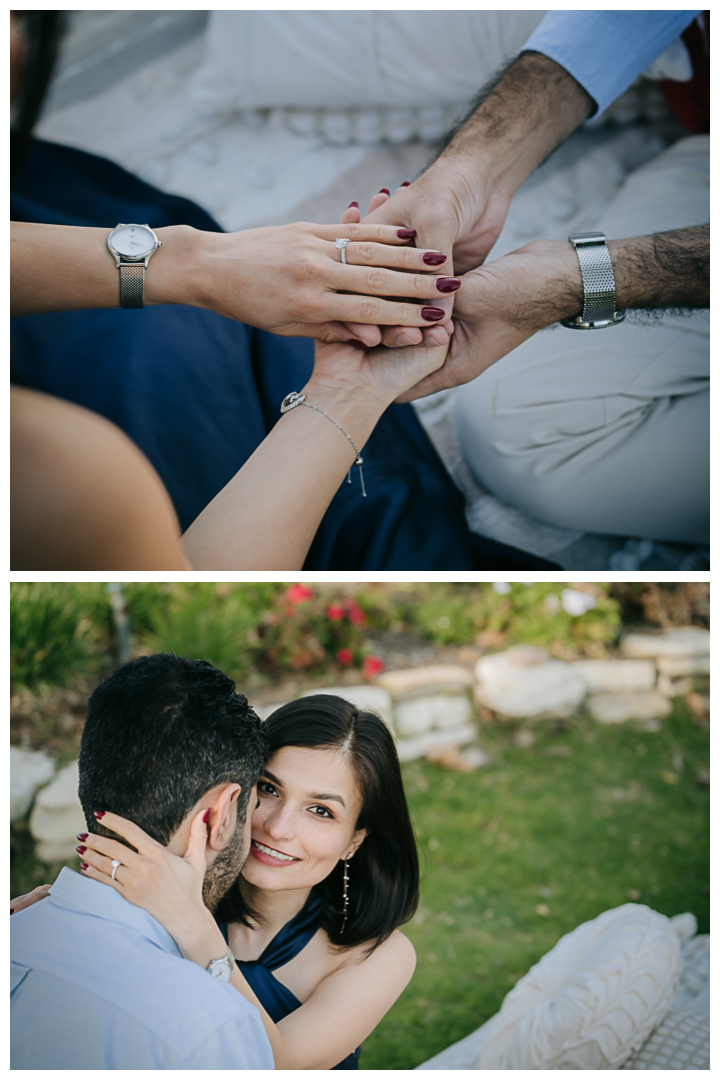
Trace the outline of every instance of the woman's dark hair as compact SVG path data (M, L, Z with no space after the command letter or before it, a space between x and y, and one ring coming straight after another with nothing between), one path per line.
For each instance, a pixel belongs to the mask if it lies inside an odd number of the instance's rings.
M22 28L24 43L19 95L14 108L14 115L11 128L11 170L14 175L24 161L30 142L32 131L39 117L56 64L61 40L66 28L66 13L62 11L37 11L27 10L14 13Z
M297 700L274 711L263 725L271 756L284 746L340 751L348 756L355 773L362 798L362 808L355 828L369 831L350 863L350 901L347 921L342 934L343 861L339 861L328 876L314 887L315 894L325 899L321 924L333 945L344 949L371 942L368 955L399 926L411 919L418 904L419 874L417 851L394 739L384 722L374 713L359 709L339 696L319 694ZM255 916L242 895L242 878L238 879L216 910L219 921L237 921L252 927Z

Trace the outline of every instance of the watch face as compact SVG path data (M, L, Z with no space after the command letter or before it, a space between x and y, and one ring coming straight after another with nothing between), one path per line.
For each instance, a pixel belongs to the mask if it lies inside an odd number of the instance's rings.
M150 229L143 225L129 224L116 228L111 235L112 248L121 255L131 258L142 258L154 249L155 242L153 235Z

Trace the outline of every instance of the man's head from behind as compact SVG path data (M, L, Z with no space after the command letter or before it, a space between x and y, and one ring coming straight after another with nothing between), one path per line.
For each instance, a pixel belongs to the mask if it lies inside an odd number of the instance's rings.
M186 660L169 654L157 654L124 664L94 690L89 700L79 757L79 795L90 831L106 833L93 815L96 810L110 811L132 820L158 842L168 847L189 828L189 818L211 791L214 810L209 832L209 866L204 889L206 903L212 909L240 871L245 855L243 836L248 800L264 762L266 747L260 724L244 696L237 694L231 680L207 662Z

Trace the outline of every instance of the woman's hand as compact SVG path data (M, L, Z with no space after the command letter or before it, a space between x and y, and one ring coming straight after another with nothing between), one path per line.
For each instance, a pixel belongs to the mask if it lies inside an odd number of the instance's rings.
M384 225L294 223L290 225L247 230L229 234L194 232L178 239L178 259L182 258L182 245L187 242L192 270L189 302L280 335L314 337L327 341L346 341L355 336L367 346L377 345L381 339L380 324L425 328L448 321L450 302L447 298L458 286L442 272L446 254L407 246L415 231ZM160 280L161 262L156 254L157 294L149 293L151 303L174 302L162 297L173 294L172 283ZM162 273L176 274L170 260L171 246L163 234ZM346 248L347 264L343 264L334 239L345 236L351 241ZM353 334L342 323L355 323ZM151 269L146 277L146 289L150 289Z
M22 895L10 901L10 913L11 915L32 905L38 901L43 899L49 895L50 885L46 884L35 888L30 893Z
M305 390L310 401L320 404L316 394L346 388L356 400L361 396L375 402L381 411L411 388L442 368L448 351L448 345L430 348L425 345L391 349L379 348L367 351L351 346L316 342L314 372Z
M173 854L146 834L139 826L117 815L108 812L103 815L102 824L128 841L136 851L115 840L94 834L78 834L81 844L76 848L82 859L81 868L84 875L111 886L130 902L145 909L164 926L184 953L201 932L211 927L219 935L219 930L203 902L202 889L206 866L205 852L207 838L206 811L200 811L193 820L186 854L182 858ZM114 881L112 877L112 860L119 860Z

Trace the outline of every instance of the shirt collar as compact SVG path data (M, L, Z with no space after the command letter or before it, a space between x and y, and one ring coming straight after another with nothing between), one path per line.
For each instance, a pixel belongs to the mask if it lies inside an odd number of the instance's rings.
M54 902L63 907L129 927L166 952L180 956L181 952L172 937L156 919L143 909L129 902L113 887L80 875L64 866L50 891L50 902Z

